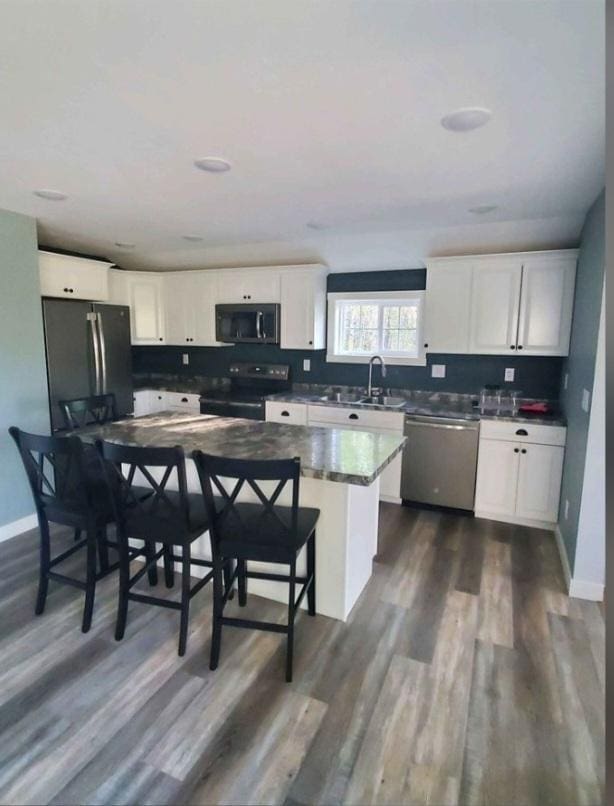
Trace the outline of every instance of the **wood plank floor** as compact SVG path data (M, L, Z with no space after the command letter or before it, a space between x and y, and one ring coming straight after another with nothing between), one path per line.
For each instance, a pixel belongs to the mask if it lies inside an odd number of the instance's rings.
M198 804L384 804L593 805L604 801L604 622L600 606L567 598L553 536L543 531L382 504L379 549L372 578L346 624L302 614L297 621L294 683L283 683L283 636L225 628L219 670L208 671L212 594L206 589L193 600L188 650L184 659L177 658L178 617L175 612L131 603L125 639L118 643L113 638L118 579L111 577L99 584L92 630L85 637L80 631L82 595L76 590L51 583L46 614L33 617L37 559L37 536L35 531L0 545L0 802L7 804L193 803ZM283 621L283 606L251 596L247 607L255 617ZM70 536L58 530L55 539L59 551Z

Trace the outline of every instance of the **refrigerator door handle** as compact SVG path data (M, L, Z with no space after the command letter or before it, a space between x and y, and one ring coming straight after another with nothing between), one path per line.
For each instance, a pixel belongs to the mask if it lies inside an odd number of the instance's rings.
M99 394L107 394L107 377L106 354L106 349L103 322L101 313L97 313L98 333L99 343L101 358L101 390Z
M100 347L97 329L97 314L92 312L87 314L87 319L91 327L92 348L94 360L95 380L95 385L94 394L99 395L101 392L101 364Z

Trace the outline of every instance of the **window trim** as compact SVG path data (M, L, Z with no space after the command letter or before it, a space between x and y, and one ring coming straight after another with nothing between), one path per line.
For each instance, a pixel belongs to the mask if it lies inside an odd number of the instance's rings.
M326 362L331 363L347 363L368 364L371 355L351 355L335 352L338 315L338 310L337 302L349 301L382 303L387 300L419 302L419 311L417 333L418 355L415 357L381 354L387 365L423 366L427 365L424 342L425 290L404 290L402 291L345 292L331 292L327 294L327 347Z

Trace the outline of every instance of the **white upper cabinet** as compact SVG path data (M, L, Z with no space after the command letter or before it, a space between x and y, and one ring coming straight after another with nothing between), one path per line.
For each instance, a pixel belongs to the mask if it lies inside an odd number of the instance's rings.
M568 354L574 295L577 250L553 251L500 254L430 259L427 264L426 317L426 351L433 353L451 353L560 356Z
M473 263L469 261L440 261L435 260L427 262L425 335L425 351L436 353L469 353L469 326Z
M218 275L211 271L191 271L187 272L167 273L165 277L164 290L164 303L166 322L166 343L174 345L215 346L215 309Z
M298 269L284 271L281 275L281 320L280 347L286 349L315 350L325 349L326 344L326 270L322 268Z
M522 354L563 356L568 354L573 308L576 268L576 254L569 256L538 257L526 259L523 263L522 283L517 348Z
M111 301L121 304L126 304L130 306L131 320L131 344L151 345L165 343L164 287L164 275L159 273L115 271L110 271L110 291Z
M109 297L108 275L111 264L96 260L39 251L39 266L41 295L45 296L97 301L107 301Z
M239 303L280 303L281 292L280 287L280 273L274 269L260 270L253 268L235 270L224 270L217 273L218 279L217 302L230 304Z
M480 354L509 354L516 351L516 347L522 268L522 263L516 259L503 259L497 258L491 262L475 264L473 271L470 322L469 352Z

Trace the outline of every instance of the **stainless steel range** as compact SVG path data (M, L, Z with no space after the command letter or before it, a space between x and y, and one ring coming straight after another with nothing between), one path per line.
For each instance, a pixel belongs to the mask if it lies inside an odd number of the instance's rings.
M272 394L289 390L290 386L289 378L290 372L289 365L239 362L229 365L230 388L209 391L200 396L200 413L259 420L265 420L265 399Z

